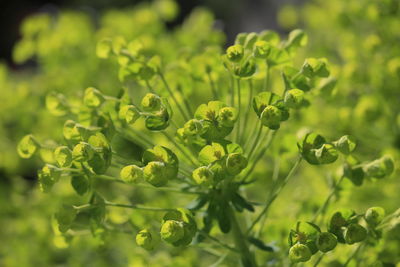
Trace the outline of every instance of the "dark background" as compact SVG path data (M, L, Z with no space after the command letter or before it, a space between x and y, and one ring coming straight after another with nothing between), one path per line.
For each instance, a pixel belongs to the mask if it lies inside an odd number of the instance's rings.
M212 10L218 21L218 26L224 30L228 37L228 42L232 42L235 36L238 32L259 31L263 29L277 29L276 18L276 13L280 6L286 3L298 3L302 0L177 0L180 7L180 16L168 26L173 27L178 24L197 6L204 6ZM11 59L11 53L13 45L19 37L19 24L28 16L36 12L56 12L61 9L67 9L90 10L93 12L100 12L105 9L110 8L122 8L134 5L143 0L0 0L0 61L6 61L11 67L15 67Z

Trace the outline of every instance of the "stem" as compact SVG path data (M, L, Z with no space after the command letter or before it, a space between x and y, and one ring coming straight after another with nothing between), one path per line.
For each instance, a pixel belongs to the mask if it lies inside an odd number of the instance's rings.
M331 198L334 196L339 187L339 186L344 179L344 177L343 175L335 185L330 193L323 204L318 210L314 216L312 220L313 223L317 220L319 215L324 215L328 206L329 206Z
M240 116L241 114L241 92L240 79L237 79L237 85L238 103L238 118L236 124L237 122L236 144L237 143L238 143L240 138L241 126Z
M235 245L236 249L240 251L242 262L247 264L243 264L246 266L256 267L257 265L253 254L251 253L247 244L247 239L246 237L241 230L235 214L232 208L232 207L229 206L232 226L232 232Z
M212 79L211 72L209 71L207 71L207 76L210 84L210 88L212 92L212 94L215 100L219 99L218 98L218 94L214 83Z
M251 148L248 154L248 159L250 159L256 148L260 141L260 137L262 133L263 127L263 126L261 122L259 122L260 124L260 126L255 138L254 138L252 147Z
M265 62L266 68L266 75L264 81L264 90L266 91L268 90L269 82L270 73L270 69L268 65L267 61Z
M239 253L239 251L233 247L222 242L218 239L212 236L206 232L202 230L199 230L199 233L204 236L208 238L216 243L217 243L223 247L235 253Z
M285 186L293 175L298 167L302 159L302 158L300 155L289 172L279 187L272 194L272 190L274 190L274 187L272 188L270 197L269 198L266 202L265 206L261 212L253 222L246 232L247 236L249 234L254 227L268 210L271 205Z
M357 255L363 245L363 243L361 243L354 251L343 265L343 267L349 266L348 265Z
M186 108L189 114L189 117L193 117L194 114L186 97L185 97L183 92L181 86L177 86L177 89L181 95L182 98L184 102Z
M162 81L162 82L173 100L180 111L184 119L184 120L188 121L190 117L185 112L182 107L177 100L175 96L165 79L164 74L163 76L162 72L160 72L158 73Z
M249 90L248 105L246 111L244 123L247 123L249 119L250 112L252 108L253 89L253 85L252 80L250 80L248 81L249 85ZM248 134L246 130L246 125L243 126L242 130L240 143L243 143L244 141L245 136L248 136Z
M317 267L324 257L325 255L325 253L321 254L320 256L316 261L313 266L313 267Z
M170 141L170 142L174 144L174 145L185 157L185 159L188 159L193 166L196 166L196 160L194 160L190 154L186 153L186 151L178 144L176 142L169 134L163 131L160 132Z
M155 92L151 85L150 84L148 80L145 81L147 87L149 91L150 92L154 94Z
M135 209L139 210L150 211L163 212L174 211L174 209L163 208L151 207L147 207L139 205L121 204L117 203L105 202L105 205L108 206L124 208Z

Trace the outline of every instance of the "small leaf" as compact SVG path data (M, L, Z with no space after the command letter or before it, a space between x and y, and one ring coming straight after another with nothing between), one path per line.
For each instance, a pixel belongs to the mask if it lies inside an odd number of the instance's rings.
M254 245L258 248L262 250L270 252L274 252L274 248L268 245L267 245L262 241L261 240L251 236L249 236L248 239L249 242Z
M89 181L87 177L83 175L78 175L80 176L73 176L71 179L71 184L74 189L79 195L83 195L89 191L90 185Z

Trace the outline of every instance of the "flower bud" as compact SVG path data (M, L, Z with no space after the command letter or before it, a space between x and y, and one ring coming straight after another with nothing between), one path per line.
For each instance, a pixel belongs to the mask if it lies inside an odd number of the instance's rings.
M58 146L54 152L54 157L57 163L60 167L67 167L71 166L72 162L72 151L66 146L60 146L59 148Z
M34 136L30 134L23 137L19 143L17 149L19 156L23 158L29 158L33 156L40 147L40 144L35 140Z
M317 246L320 251L324 253L325 253L332 250L336 247L337 243L338 242L336 237L334 234L327 232L323 232L319 234L317 241Z
M154 241L152 235L150 231L146 229L144 229L137 233L136 238L135 237L137 245L149 251L154 249Z
M84 162L90 160L93 156L95 151L94 150L90 144L84 142L80 142L73 148L72 155L74 160L80 162Z
M214 175L212 171L207 167L205 166L203 166L198 168L193 171L192 176L196 183L200 185L210 185L213 183Z
M166 176L167 172L166 168L165 163L156 161L151 161L153 162L150 162L145 166L143 171L145 180L152 185L157 187L165 185L168 181L168 177Z
M166 220L162 225L160 233L163 240L169 243L173 243L183 238L184 236L184 228L183 223L175 220Z
M367 230L362 226L358 224L354 223L351 223L346 229L344 233L344 236L346 243L351 244L352 244L363 241L367 236Z
M140 117L140 113L138 109L135 106L131 105L124 105L126 106L122 106L119 111L119 118L126 121L126 123L131 124L135 123Z
M220 109L219 112L218 116L220 124L225 127L233 127L238 117L238 114L236 108L230 107L224 107Z
M388 156L385 156L381 158L371 162L365 165L363 168L365 174L370 177L379 178L377 179L383 178L386 176L388 176L393 172L394 168L394 163L392 158Z
M243 58L244 52L243 46L236 44L238 45L234 45L227 48L226 53L228 59L232 62L238 62Z
M303 244L296 244L292 246L289 251L289 258L293 263L304 262L308 261L311 257L311 253L309 247Z
M334 142L333 143L338 150L342 153L347 155L349 154L355 149L356 145L354 138L348 135L344 135L346 136L343 136L338 140Z
M234 73L237 77L242 78L247 78L252 76L256 71L256 65L252 59L250 59L242 63L234 68Z
M87 107L95 108L99 107L105 100L105 99L101 92L98 90L92 87L90 87L85 90L83 101L84 103Z
M287 91L285 95L284 100L285 105L289 108L300 108L304 100L304 93L302 90L298 89L292 89L288 91Z
M143 98L141 102L141 104L144 110L147 111L156 111L160 110L161 105L161 101L160 97L156 95L151 93L147 93Z
M365 220L370 226L375 227L381 223L385 215L385 210L381 207L371 207L366 211L365 216L364 215Z
M124 182L129 183L136 183L140 181L143 177L144 176L142 168L139 167L135 165L128 165L123 168L120 173L120 177Z
M278 129L279 127L282 116L282 113L279 108L276 107L271 105L267 105L269 106L265 107L261 114L261 121L263 125L268 127L272 129Z
M190 120L184 124L183 130L185 135L193 136L194 135L199 135L203 133L203 127L202 123L198 120L194 119L192 119Z
M46 107L51 114L55 116L63 116L67 114L69 110L69 107L66 99L64 95L54 92L50 92L46 97Z
M323 77L328 77L329 75L329 71L327 67L326 63L324 59L308 58L303 65L301 70L304 75L308 77L316 76Z
M227 172L232 175L238 175L243 169L247 167L247 163L248 163L247 159L243 154L239 153L232 153L228 155L226 163Z
M268 42L261 40L260 41L256 41L254 45L254 57L261 59L267 59L268 56L270 52L271 48L270 44Z

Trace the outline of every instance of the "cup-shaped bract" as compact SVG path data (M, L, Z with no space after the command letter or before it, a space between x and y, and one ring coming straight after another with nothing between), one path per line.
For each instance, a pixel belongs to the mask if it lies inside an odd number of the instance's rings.
M249 59L244 62L243 62L239 65L235 66L233 70L234 74L237 78L248 78L255 74L256 70L256 65L253 59Z
M151 162L150 162L144 167L143 172L145 180L152 185L158 187L163 186L167 184L169 179L167 172L167 167L165 163L163 162L157 161L153 161Z
M304 99L304 91L303 91L299 89L290 89L285 93L284 100L285 106L289 108L298 108L302 106Z
M51 114L55 116L62 116L66 115L69 111L69 106L67 101L64 95L54 92L50 92L46 97L46 107Z
M226 169L229 174L234 175L238 175L243 169L247 167L248 161L246 157L241 153L229 153L226 160Z
M133 105L125 105L121 107L119 111L119 118L126 121L126 123L130 124L134 124L140 117L140 112L137 107L136 107Z
M155 243L155 241L153 237L151 232L147 229L142 229L144 230L139 231L136 236L135 238L136 242L137 245L149 251L154 249Z
M388 156L385 156L381 158L373 161L364 165L363 168L364 173L369 177L377 178L378 179L383 178L387 176L390 176L394 170L394 162L392 158Z
M301 70L302 74L310 78L314 76L323 77L328 77L330 73L328 69L326 59L308 58L307 58L304 63Z
M221 125L225 127L233 127L235 123L238 118L238 113L236 108L230 107L224 107L220 109L218 115L218 119Z
M89 144L85 142L81 142L74 146L74 147L72 151L72 156L74 161L80 162L84 162L88 161L94 157L95 152L92 146Z
M261 116L260 118L263 125L268 127L269 128L274 130L279 128L282 117L282 113L280 109L275 106L271 105L269 105L265 107L261 114Z
M17 149L17 151L20 157L25 158L29 158L33 156L38 150L40 147L40 145L36 140L33 135L30 134L23 137L18 144Z
M214 179L214 175L212 171L206 166L201 166L193 171L192 176L192 177L197 184L202 185L210 185L213 183Z
M367 236L367 231L364 227L359 224L355 223L351 223L351 224L347 226L344 232L344 237L347 244L352 244L360 242L364 240Z
M54 152L54 158L59 166L62 167L67 167L71 166L73 158L72 153L72 151L66 146L60 146L56 148Z
M381 223L384 218L385 214L385 210L381 207L370 207L366 212L364 216L365 220L370 226L375 227Z
M172 245L177 246L186 246L191 243L191 242L197 231L197 226L192 214L189 210L181 208L177 209L169 212L164 215L162 223L164 224L166 222L170 220L180 222L183 227L184 233L182 237L174 242L172 242Z
M189 136L198 135L202 134L204 131L203 125L201 121L195 119L191 119L185 123L183 128L184 134Z
M227 48L226 53L227 58L232 62L240 62L244 55L244 49L242 45L238 44L234 45L233 45Z
M289 251L289 259L294 263L302 262L306 262L310 259L312 255L310 250L308 246L303 244L296 244L292 246Z
M317 246L320 251L324 253L325 253L334 249L338 243L337 238L335 235L329 232L323 232L319 234L317 240Z
M124 182L129 183L136 183L142 180L144 176L143 171L143 169L135 165L129 165L122 168L122 170L120 172L120 177Z
M39 185L42 192L48 192L59 179L61 175L61 171L56 167L52 165L48 164L46 164L40 171L39 169L38 175Z
M348 135L344 135L338 140L334 142L333 143L336 148L342 153L347 155L354 151L356 145L355 141L353 137Z
M174 220L166 220L162 225L160 233L163 240L169 243L173 243L178 241L184 237L184 227L183 222L178 221Z
M260 41L256 41L254 45L254 51L253 53L255 58L262 59L267 59L268 56L271 50L271 45L267 42L263 40L258 40Z
M102 93L98 90L92 87L90 87L86 89L84 93L83 102L86 106L92 108L96 108L103 104L105 100L105 99Z
M331 144L323 144L321 148L320 148L315 151L315 155L320 165L321 164L328 164L332 163L336 161L338 157L338 153L334 146Z
M141 105L143 109L144 110L150 112L159 111L161 107L162 101L161 103L161 98L157 95L152 93L148 93L142 98Z

